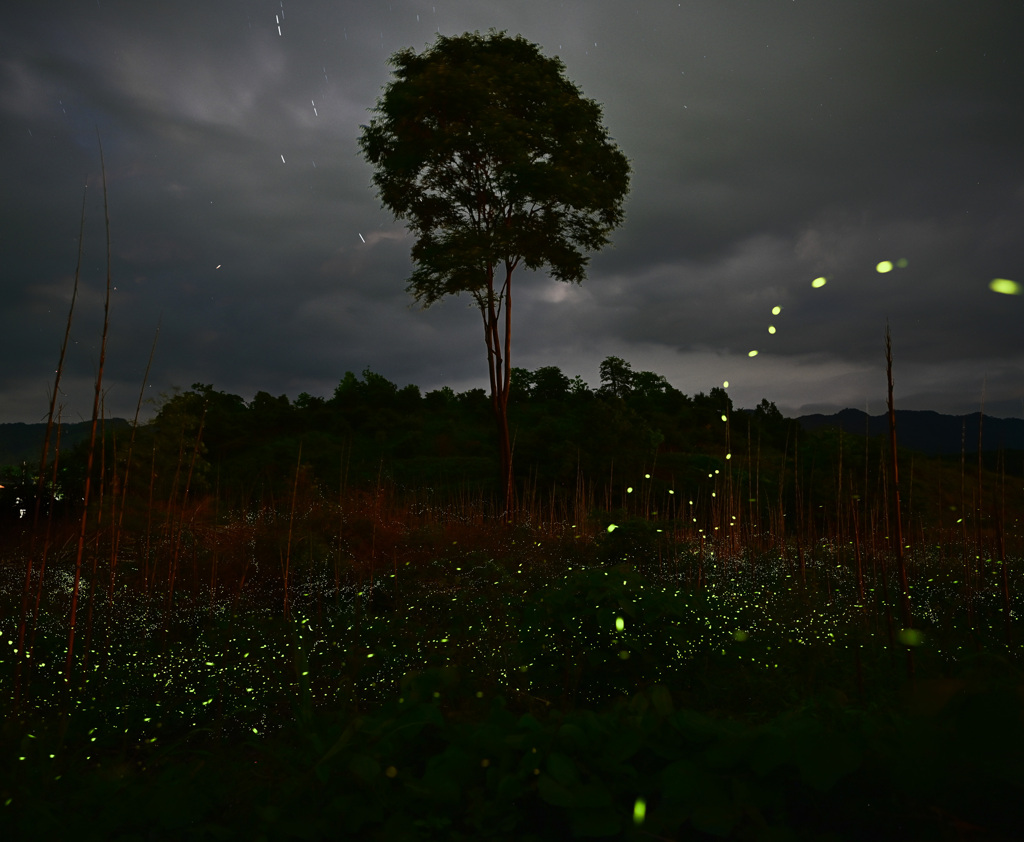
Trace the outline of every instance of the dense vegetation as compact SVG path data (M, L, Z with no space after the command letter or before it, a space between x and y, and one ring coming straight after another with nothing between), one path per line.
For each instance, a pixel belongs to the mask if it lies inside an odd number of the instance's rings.
M330 398L256 396L251 403L201 384L167 398L149 424L109 430L96 447L88 512L74 510L85 482L85 448L60 454L53 492L63 502L7 524L0 566L0 686L8 709L0 742L0 830L15 838L136 839L559 839L594 836L636 839L1010 839L1022 820L1024 728L1019 644L1021 471L1005 453L991 465L900 454L902 520L913 620L901 622L888 455L883 442L825 431L805 435L765 400L754 411L736 410L722 388L688 398L656 375L609 357L597 391L551 367L515 373L510 408L520 500L512 523L497 502L493 418L484 393L402 389L370 371L346 375ZM71 611L77 611L76 637L68 646Z

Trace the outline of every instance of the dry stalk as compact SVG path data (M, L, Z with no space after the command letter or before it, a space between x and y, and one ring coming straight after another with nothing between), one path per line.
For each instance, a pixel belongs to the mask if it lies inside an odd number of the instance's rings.
M106 232L107 256L107 270L103 328L97 376L95 386L89 447L87 453L87 460L81 519L75 565L75 574L72 598L68 642L68 649L65 667L65 685L70 686L70 680L76 623L77 604L80 585L81 567L88 516L88 507L91 485L91 474L94 456L96 433L109 322L109 309L111 285L110 236L109 224L108 197L102 146L100 142L100 153Z

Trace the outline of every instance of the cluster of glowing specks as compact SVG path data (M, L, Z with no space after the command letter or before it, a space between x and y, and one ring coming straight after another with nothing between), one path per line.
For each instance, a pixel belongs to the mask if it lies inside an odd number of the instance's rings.
M1022 294L1022 285L1012 280L1000 278L996 278L990 282L989 287L992 291L1003 294L1012 295L1018 295Z

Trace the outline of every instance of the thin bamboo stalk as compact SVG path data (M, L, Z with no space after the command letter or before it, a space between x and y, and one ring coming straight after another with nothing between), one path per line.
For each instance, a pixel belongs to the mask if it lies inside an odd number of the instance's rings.
M70 682L76 624L77 607L81 576L81 566L85 542L88 514L88 506L91 488L91 475L95 449L95 443L109 322L109 311L111 284L111 260L108 197L102 148L101 142L99 146L104 200L104 210L107 250L107 270L103 328L97 374L95 385L89 448L87 454L85 482L78 542L75 565L75 572L70 615L67 656L65 666L64 678L66 687L70 688Z
M897 448L896 425L893 396L891 337L889 327L887 322L885 340L888 393L888 409L895 512L894 513L896 540L897 560L901 592L901 603L903 627L907 629L912 627L911 609L903 547ZM907 662L908 678L914 679L913 649L908 647L907 652Z

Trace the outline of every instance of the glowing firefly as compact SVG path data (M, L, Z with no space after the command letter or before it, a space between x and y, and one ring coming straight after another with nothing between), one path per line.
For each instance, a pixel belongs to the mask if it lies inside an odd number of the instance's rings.
M1006 279L998 278L992 280L989 285L990 289L995 292L1003 294L1016 295L1021 294L1022 290L1021 285L1016 282Z

